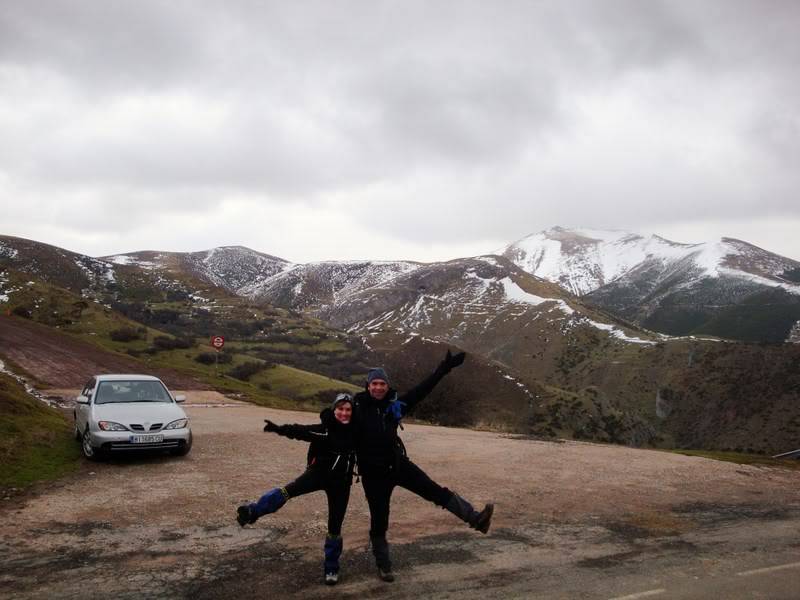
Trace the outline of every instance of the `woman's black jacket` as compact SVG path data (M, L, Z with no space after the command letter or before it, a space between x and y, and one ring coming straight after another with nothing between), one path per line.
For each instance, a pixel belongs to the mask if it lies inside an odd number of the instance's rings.
M326 408L320 414L320 423L312 425L290 424L277 426L273 431L278 434L290 438L310 442L307 459L308 468L328 471L344 475L352 475L355 462L355 452L354 429L352 424L344 425L336 419L331 408Z

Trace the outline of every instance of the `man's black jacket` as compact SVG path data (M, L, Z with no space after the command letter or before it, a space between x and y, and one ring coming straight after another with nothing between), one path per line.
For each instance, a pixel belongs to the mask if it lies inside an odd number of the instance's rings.
M416 405L428 395L449 370L440 365L433 374L405 394L399 395L393 388L389 389L383 400L376 400L366 390L354 395L353 424L355 428L355 436L359 473L363 475L384 474L392 470L400 456L405 456L405 450L397 431L402 417L411 412Z

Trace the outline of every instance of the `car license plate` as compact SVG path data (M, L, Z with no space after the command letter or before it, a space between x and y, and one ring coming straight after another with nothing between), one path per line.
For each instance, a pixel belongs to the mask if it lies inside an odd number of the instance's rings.
M129 441L134 444L141 443L157 443L163 441L163 434L152 434L150 435L134 435L130 436Z

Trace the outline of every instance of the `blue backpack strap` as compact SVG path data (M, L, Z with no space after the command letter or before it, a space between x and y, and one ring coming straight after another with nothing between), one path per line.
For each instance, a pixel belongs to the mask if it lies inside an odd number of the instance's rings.
M396 392L394 398L390 402L386 410L386 413L391 415L397 424L402 426L401 421L404 415L407 404L404 402L397 399L397 395Z

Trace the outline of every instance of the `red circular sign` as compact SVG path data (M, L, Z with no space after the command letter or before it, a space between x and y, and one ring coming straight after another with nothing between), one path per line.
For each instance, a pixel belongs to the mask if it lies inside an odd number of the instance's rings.
M211 338L211 344L214 348L219 349L221 349L224 345L224 338L221 336L215 336Z

